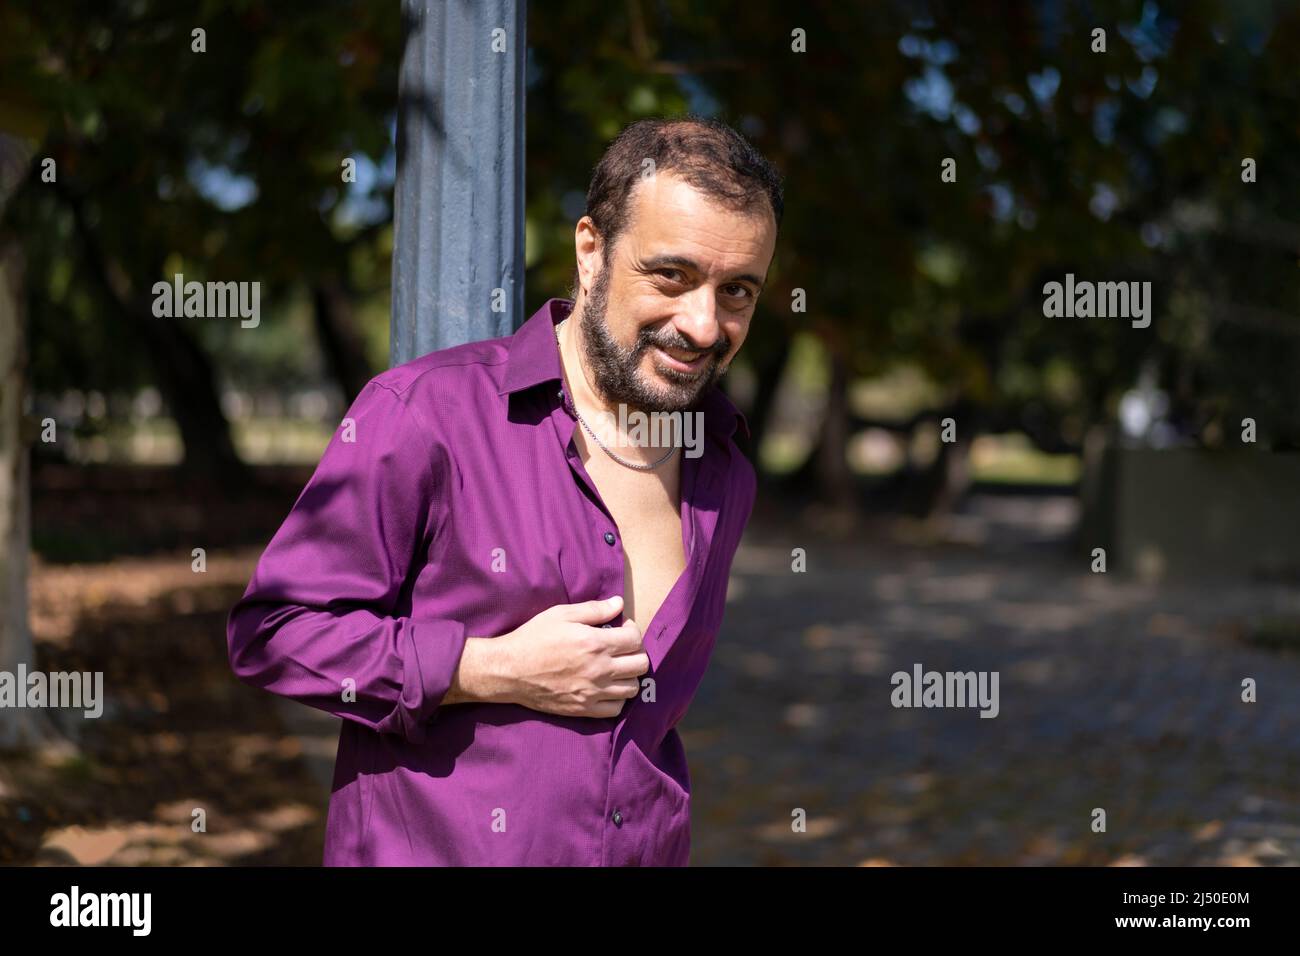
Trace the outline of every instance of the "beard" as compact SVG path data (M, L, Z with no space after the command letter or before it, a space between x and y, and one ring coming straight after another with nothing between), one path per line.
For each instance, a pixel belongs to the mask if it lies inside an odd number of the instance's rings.
M669 412L686 411L695 407L708 389L728 370L720 365L731 346L730 339L723 332L711 348L700 350L670 327L656 331L646 327L639 330L636 341L629 348L618 345L610 331L606 315L610 269L605 266L597 276L590 293L584 303L579 324L586 360L594 380L594 386L606 401L646 412ZM668 381L666 385L657 385L646 380L640 370L641 358L653 346L710 356L699 371L692 373L661 367L659 374Z

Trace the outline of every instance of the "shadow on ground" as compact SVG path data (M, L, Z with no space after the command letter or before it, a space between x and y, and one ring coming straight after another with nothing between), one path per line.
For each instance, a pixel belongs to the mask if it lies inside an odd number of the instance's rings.
M980 496L962 514L931 528L880 516L857 520L761 504L734 565L727 617L701 690L680 726L692 771L693 865L916 865L920 864L1293 865L1300 863L1300 657L1248 639L1265 620L1300 620L1300 589L1295 583L1182 581L1155 586L1093 573L1068 541L1076 513L1068 496ZM81 488L76 509L60 509L65 487L38 486L34 520L57 545L32 569L32 615L40 670L103 670L109 703L101 720L63 720L70 743L0 760L0 863L144 865L319 864L337 719L239 684L230 672L225 648L225 617L307 474L286 470L246 501L163 494L147 482L101 474L109 489ZM974 709L904 709L891 706L893 672L925 670L998 672L999 714L986 720ZM77 522L89 522L97 541L131 537L138 555L104 561L77 551ZM206 542L206 572L192 571L194 541ZM1241 702L1242 679L1258 681L1258 704ZM793 548L806 549L806 572L791 571ZM1106 832L1092 830L1097 807L1106 810Z

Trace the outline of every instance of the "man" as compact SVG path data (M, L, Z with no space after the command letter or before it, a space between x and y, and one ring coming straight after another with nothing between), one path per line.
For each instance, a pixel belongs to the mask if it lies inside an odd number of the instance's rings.
M716 385L743 343L771 260L782 208L781 180L771 166L730 127L695 118L635 122L611 145L594 170L585 214L576 226L576 301L551 299L513 335L438 351L381 373L359 395L228 619L231 667L242 680L343 717L326 834L325 865L687 865L689 852L689 775L677 725L699 685L722 617L729 569L755 495L755 473L730 437L743 418ZM690 430L650 429L648 441L620 430L620 422L657 414L705 425L691 449L679 441Z

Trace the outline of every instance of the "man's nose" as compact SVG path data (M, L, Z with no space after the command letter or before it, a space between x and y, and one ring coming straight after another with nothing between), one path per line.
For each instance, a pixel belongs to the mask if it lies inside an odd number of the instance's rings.
M715 294L711 287L704 285L694 291L688 296L678 298L683 307L676 319L674 325L679 334L688 340L691 348L702 351L712 348L717 341L721 332L717 313L718 307Z

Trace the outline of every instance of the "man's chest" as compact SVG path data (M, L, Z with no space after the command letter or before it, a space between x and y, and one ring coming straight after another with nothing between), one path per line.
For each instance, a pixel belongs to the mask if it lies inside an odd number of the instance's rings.
M586 454L585 467L615 523L622 543L625 586L625 615L638 623L643 635L687 565L680 505L680 458L657 472L643 472L627 468L597 450L596 455Z
M556 413L556 428L531 424L525 415L504 434L487 436L466 431L451 442L451 471L414 562L411 600L413 614L455 618L477 637L505 634L550 606L624 596L624 614L640 624L654 667L675 645L674 689L660 680L660 697L687 699L702 669L725 604L726 576L715 568L715 559L730 564L736 531L723 519L727 464L678 452L673 483L656 491L633 479L641 475L610 460L605 467L562 428L563 419Z

